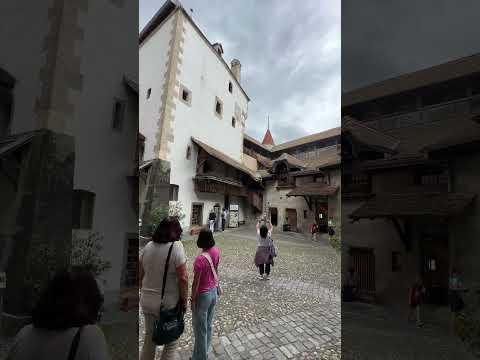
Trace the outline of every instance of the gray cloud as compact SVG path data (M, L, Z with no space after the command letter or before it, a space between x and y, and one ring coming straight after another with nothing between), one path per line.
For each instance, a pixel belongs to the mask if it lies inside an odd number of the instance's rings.
M342 90L346 91L388 78L480 52L478 17L480 10L480 2L476 0L453 1L449 0L408 0L396 1L374 0L365 1L342 0Z
M249 117L247 123L247 133L261 140L266 129L268 113L270 117L271 129L275 142L280 143L300 136L334 127L340 125L340 42L340 4L338 0L307 0L303 1L247 0L226 1L216 0L182 0L185 9L193 8L193 18L212 43L218 41L224 45L226 59L238 58L242 64L242 84L252 100L249 106ZM148 21L161 4L152 0L140 0L140 28Z

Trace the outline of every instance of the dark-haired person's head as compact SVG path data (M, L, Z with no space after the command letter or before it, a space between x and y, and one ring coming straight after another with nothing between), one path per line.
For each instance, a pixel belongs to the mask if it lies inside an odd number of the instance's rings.
M82 268L76 268L69 271L61 271L57 272L44 291L32 312L32 320L34 327L52 330L60 330L74 327L78 327L96 323L99 319L100 310L103 304L103 297L96 281L92 273Z
M183 231L179 222L177 218L171 217L167 217L160 222L156 228L152 237L152 241L159 243L166 243L179 240L181 236Z
M268 229L266 225L262 225L260 228L260 235L262 238L266 238L268 234Z
M198 248L200 248L204 250L207 250L215 246L215 242L213 237L213 233L209 230L204 229L202 230L201 230L198 236L197 243Z

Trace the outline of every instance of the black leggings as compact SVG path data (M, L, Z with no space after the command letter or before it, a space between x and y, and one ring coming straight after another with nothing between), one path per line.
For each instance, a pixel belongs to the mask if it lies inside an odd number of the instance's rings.
M265 272L268 276L270 274L271 266L270 264L262 264L258 266L260 275L263 275Z

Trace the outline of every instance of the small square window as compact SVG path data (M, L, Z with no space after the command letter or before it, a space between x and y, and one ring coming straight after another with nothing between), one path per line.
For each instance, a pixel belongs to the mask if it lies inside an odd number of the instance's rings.
M232 117L232 127L235 128L236 126L236 121L235 117Z
M118 131L122 129L125 112L125 108L126 106L125 101L117 100L115 100L113 114L112 128L115 130L119 130Z
M189 106L191 105L192 94L191 91L184 86L180 86L180 90L179 94L180 96L180 100L184 103Z
M146 98L149 99L151 95L151 89L150 87L147 91L147 93Z
M182 94L182 98L186 103L189 99L189 94L187 90L185 89L183 89Z
M223 104L221 100L217 97L216 96L215 107L215 113L217 116L221 118L222 117L223 109Z
M191 145L187 146L186 157L186 159L190 160L191 158L191 146L189 146Z
M231 94L233 90L233 87L232 82L229 82L228 89Z

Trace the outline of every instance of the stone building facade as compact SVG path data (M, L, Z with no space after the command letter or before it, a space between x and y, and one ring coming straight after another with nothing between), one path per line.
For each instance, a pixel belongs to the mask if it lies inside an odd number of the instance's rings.
M218 212L225 207L238 209L239 223L245 222L252 212L252 205L246 190L253 175L242 163L242 152L244 131L247 118L249 98L241 85L241 63L235 59L228 64L224 58L221 44L210 42L181 5L167 0L141 32L139 53L140 69L140 130L146 139L144 157L146 161L160 159L170 163L171 205L180 204L185 215L182 226L189 228L206 224L209 212L214 209ZM149 217L144 212L142 217Z
M137 247L138 221L136 205L138 197L136 147L138 128L137 44L135 24L128 20L138 5L125 1L38 1L28 4L17 2L11 6L4 7L5 31L0 34L0 40L7 50L3 52L0 61L0 88L2 100L0 104L0 135L2 144L0 155L11 168L8 182L12 184L21 181L14 187L4 187L13 191L2 200L2 210L19 205L16 212L2 213L2 224L9 223L5 215L30 218L31 226L41 226L44 230L37 232L18 224L0 228L0 251L7 275L7 284L22 283L8 280L21 278L20 249L3 250L14 237L15 246L25 246L24 250L28 253L33 240L60 244L67 253L72 236L85 237L97 232L103 239L102 258L111 263L111 269L102 275L108 301L123 287L135 281L135 272L129 264L127 252ZM37 186L34 191L46 190L44 194L18 204L22 191ZM29 183L22 174L36 166L38 184ZM22 155L39 158L38 163L22 162ZM100 19L110 19L108 28ZM126 36L111 37L116 31ZM126 29L124 25L132 23L132 29ZM29 310L14 308L16 313ZM29 155L33 148L39 153ZM66 265L63 260L55 265ZM25 136L30 138L23 143Z
M478 121L480 57L475 55L367 86L342 95L342 135L344 180L342 203L344 253L342 260L344 273L351 267L355 268L363 296L373 300L403 307L408 289L418 276L423 277L427 287L427 302L444 306L447 302L448 278L453 267L461 269L466 285L472 288L478 286L475 274L476 265L471 261L477 252L475 220L478 224L476 176L474 168L467 167L476 157L476 151L451 152L448 156L444 149L459 148L466 143L473 143L480 130Z
M281 228L285 226L293 231L308 232L313 223L317 224L321 233L326 233L329 225L337 228L341 227L340 202L341 187L340 128L337 128L311 135L282 144L275 145L272 134L268 128L262 143L249 136L245 136L244 145L244 152L245 156L254 160L265 189L263 195L263 213L269 218L273 225Z

